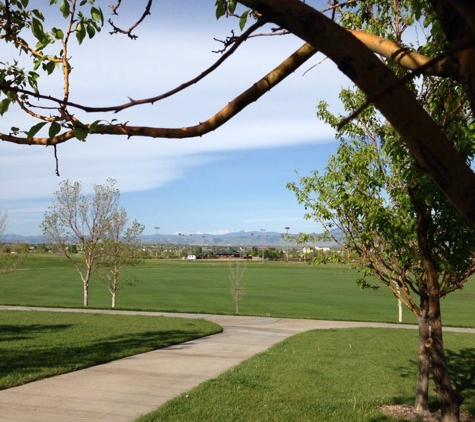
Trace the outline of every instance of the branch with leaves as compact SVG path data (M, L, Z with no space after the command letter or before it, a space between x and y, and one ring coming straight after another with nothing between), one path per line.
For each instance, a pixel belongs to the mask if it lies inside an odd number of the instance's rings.
M430 24L436 16L441 19L442 30L436 36L442 37L442 31L448 45L448 53L444 58L441 50L431 59L425 54L413 52L399 44L397 27L395 40L386 40L370 31L365 34L351 28L351 32L335 21L302 2L291 0L218 0L216 17L227 16L239 17L242 28L251 15L302 38L315 51L320 51L333 61L363 91L400 134L416 159L468 220L475 224L475 175L439 127L387 64L391 61L412 68L416 72L442 76L460 81L473 110L475 106L475 84L471 76L475 70L474 37L471 27L474 15L472 8L454 0L431 1L432 9L414 8L411 20L421 20L423 9ZM160 128L119 124L107 124L107 119L86 122L78 121L68 109L69 57L60 54L61 66L66 69L65 92L56 113L45 114L33 112L27 98L32 94L26 92L28 85L35 90L37 76L31 72L27 75L14 66L9 72L4 69L0 73L1 91L5 97L0 103L0 112L5 113L12 102L20 102L25 111L41 120L43 125L27 131L12 127L11 133L0 133L0 139L20 144L37 145L56 145L74 138L83 140L90 134L105 134L170 138L199 137L215 129L226 122L273 87L275 83L260 83L259 95L253 86L207 121L194 126L178 128ZM0 18L3 23L2 37L11 41L14 33L19 40L21 30L34 28L33 34L40 44L34 50L48 57L55 57L43 52L56 37L65 40L73 33L81 44L86 36L92 38L103 24L102 12L93 5L88 15L79 12L76 6L85 7L86 1L63 0L59 6L67 22L75 22L64 34L54 29L48 32L43 29L43 20L38 9L27 10L25 6L4 6ZM385 7L386 3L365 3L365 12L376 26L378 24L370 7ZM346 7L356 7L357 1L333 5L333 11ZM46 122L49 126L48 137L35 137ZM238 2L254 12L235 13ZM145 100L132 100L128 106L154 101L153 97ZM23 22L13 24L15 14L27 17ZM53 70L52 62L45 60L46 70ZM41 94L42 99L49 99ZM387 59L384 63L381 56Z

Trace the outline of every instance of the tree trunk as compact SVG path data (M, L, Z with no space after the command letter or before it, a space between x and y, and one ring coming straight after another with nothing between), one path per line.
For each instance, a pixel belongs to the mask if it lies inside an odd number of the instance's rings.
M111 292L112 298L112 308L115 308L116 304L116 297L118 289L118 271L116 267L113 275Z
M89 283L88 281L84 281L83 283L84 289L84 298L83 303L84 307L88 307L88 291Z
M440 285L439 285L437 268L430 252L432 252L429 241L429 224L431 216L431 209L426 206L423 202L418 200L413 191L409 190L412 199L417 211L417 235L426 277L426 292L421 295L421 315L424 315L424 310L428 310L426 319L429 323L431 327L431 332L424 345L426 351L430 356L431 363L436 392L442 415L442 422L459 422L460 405L463 401L463 396L458 392L453 389L450 379L447 362L444 349L442 333L442 325L440 303Z
M428 396L429 388L430 362L430 355L425 346L426 342L430 335L429 328L429 324L427 318L427 311L421 309L421 312L418 317L419 334L418 339L419 348L418 349L418 372L415 402L414 409L417 414L421 416L425 416L429 414Z
M398 322L401 323L403 322L403 304L401 299L399 297L398 300ZM400 294L401 289L400 288L398 285L396 288L397 289L397 293Z

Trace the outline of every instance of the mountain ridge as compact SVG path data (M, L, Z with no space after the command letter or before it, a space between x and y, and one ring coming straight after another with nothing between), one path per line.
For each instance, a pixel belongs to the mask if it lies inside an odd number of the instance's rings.
M295 242L282 240L282 233L277 232L247 231L242 230L240 231L220 234L206 233L172 234L159 234L141 235L141 242L144 244L151 244L190 245L213 246L276 246L295 245ZM46 243L45 238L41 235L34 235L28 236L12 234L5 234L2 238L2 243L18 243L37 244ZM330 245L335 243L328 241L319 241L315 242L307 242L311 245ZM298 235L289 233L289 237Z

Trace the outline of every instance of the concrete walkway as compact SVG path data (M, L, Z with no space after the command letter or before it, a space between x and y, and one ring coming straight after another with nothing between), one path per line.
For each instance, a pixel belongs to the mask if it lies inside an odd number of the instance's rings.
M129 422L141 415L151 411L170 399L217 375L294 334L313 329L360 327L416 328L414 326L351 322L209 315L183 314L170 314L154 312L140 312L146 315L161 315L177 317L200 318L215 322L223 327L222 333L142 354L133 356L90 368L0 391L0 422ZM139 314L138 312L58 309L46 308L11 307L0 306L0 309L64 312L84 312L130 314Z

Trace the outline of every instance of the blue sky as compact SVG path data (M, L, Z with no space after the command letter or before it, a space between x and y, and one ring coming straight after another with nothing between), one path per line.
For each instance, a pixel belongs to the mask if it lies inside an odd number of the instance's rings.
M22 235L41 234L39 226L61 180L81 181L86 192L95 183L102 183L109 177L115 178L122 193L122 204L130 216L146 226L145 234L155 234L154 226L160 226L160 233L214 233L243 230L283 231L289 225L292 232L315 232L320 227L303 219L304 210L285 186L287 182L297 180L296 171L304 175L315 169L323 169L330 155L336 148L333 131L316 119L316 105L323 98L338 109L337 95L341 87L350 85L328 60L304 73L323 59L318 55L290 77L217 131L198 139L170 140L90 136L86 143L72 141L58 147L60 177L56 176L52 148L19 146L0 142L0 208L9 213L7 232ZM213 37L223 39L233 27L238 34L237 22L229 19L216 20L214 16L214 0L155 2L151 15L137 31L138 40L132 41L124 37L110 36L106 26L99 36L80 47L72 43L73 66L71 100L89 105L109 105L127 102L127 97L140 98L159 94L195 76L218 58L211 51L220 47ZM280 37L263 37L250 40L221 68L205 81L167 101L128 110L115 115L76 115L85 121L116 118L134 125L177 127L192 125L208 118L297 49L303 43L292 36ZM0 120L1 132L8 132L11 126L26 126L29 121L17 109ZM60 93L60 74L42 79L40 87L53 93ZM132 22L134 13L146 1L130 0L124 3L123 14ZM317 7L326 5L326 0L307 2ZM107 14L108 0L98 2Z

